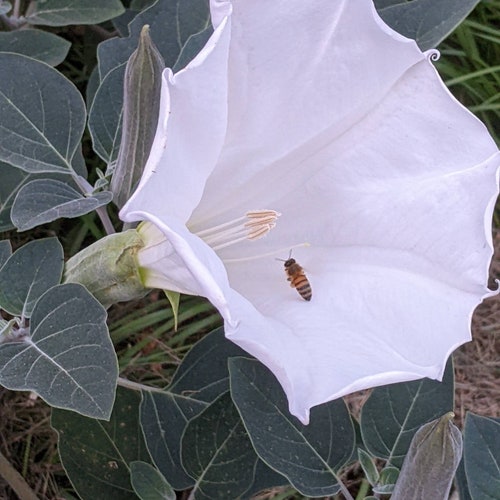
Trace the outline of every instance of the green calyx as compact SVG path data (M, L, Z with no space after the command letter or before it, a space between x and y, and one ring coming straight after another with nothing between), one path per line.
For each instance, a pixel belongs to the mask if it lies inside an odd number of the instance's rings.
M135 228L127 231L111 235L101 239L78 253L67 261L64 272L63 281L67 283L80 283L86 287L104 307L108 307L115 303L139 298L145 295L150 289L145 288L142 282L137 261L137 253L145 244Z

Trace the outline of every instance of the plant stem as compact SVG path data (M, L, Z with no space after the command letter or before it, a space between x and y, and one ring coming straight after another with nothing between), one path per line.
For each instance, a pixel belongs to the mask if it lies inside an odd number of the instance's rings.
M120 376L117 380L117 385L130 389L138 391L146 390L144 391L152 392L165 393L165 391L161 389L154 387L131 381Z
M25 500L38 500L38 497L30 487L22 476L9 462L4 455L0 453L0 475L9 485L19 497Z

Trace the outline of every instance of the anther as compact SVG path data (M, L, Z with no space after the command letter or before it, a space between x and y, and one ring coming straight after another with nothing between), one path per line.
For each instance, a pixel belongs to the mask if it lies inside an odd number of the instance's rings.
M275 227L277 219L281 214L273 210L254 210L247 212L244 216L222 224L197 232L197 235L201 238L215 250L218 250L245 240L256 240L266 235L269 231Z

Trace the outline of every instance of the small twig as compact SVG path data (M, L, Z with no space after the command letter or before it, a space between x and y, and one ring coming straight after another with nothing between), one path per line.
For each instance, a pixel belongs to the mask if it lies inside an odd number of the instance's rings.
M14 491L18 497L24 500L38 500L37 496L27 483L20 473L14 468L2 453L0 453L0 474Z

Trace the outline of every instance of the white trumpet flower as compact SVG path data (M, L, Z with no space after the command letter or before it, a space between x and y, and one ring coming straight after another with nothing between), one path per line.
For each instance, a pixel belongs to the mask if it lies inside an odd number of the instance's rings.
M487 287L488 266L492 255L491 218L498 187L499 152L484 126L449 94L431 62L434 52L422 53L414 41L402 37L380 21L371 0L232 0L211 1L214 33L197 57L184 69L173 75L168 68L163 75L161 107L155 140L140 185L120 213L123 221L149 220L140 230L148 244L138 253L146 285L208 297L224 318L226 336L257 358L275 374L287 394L291 413L307 424L311 407L361 389L424 377L440 379L451 351L470 339L470 315L481 300L492 293ZM290 254L304 269L312 289L312 301L305 301L289 285L282 265Z

